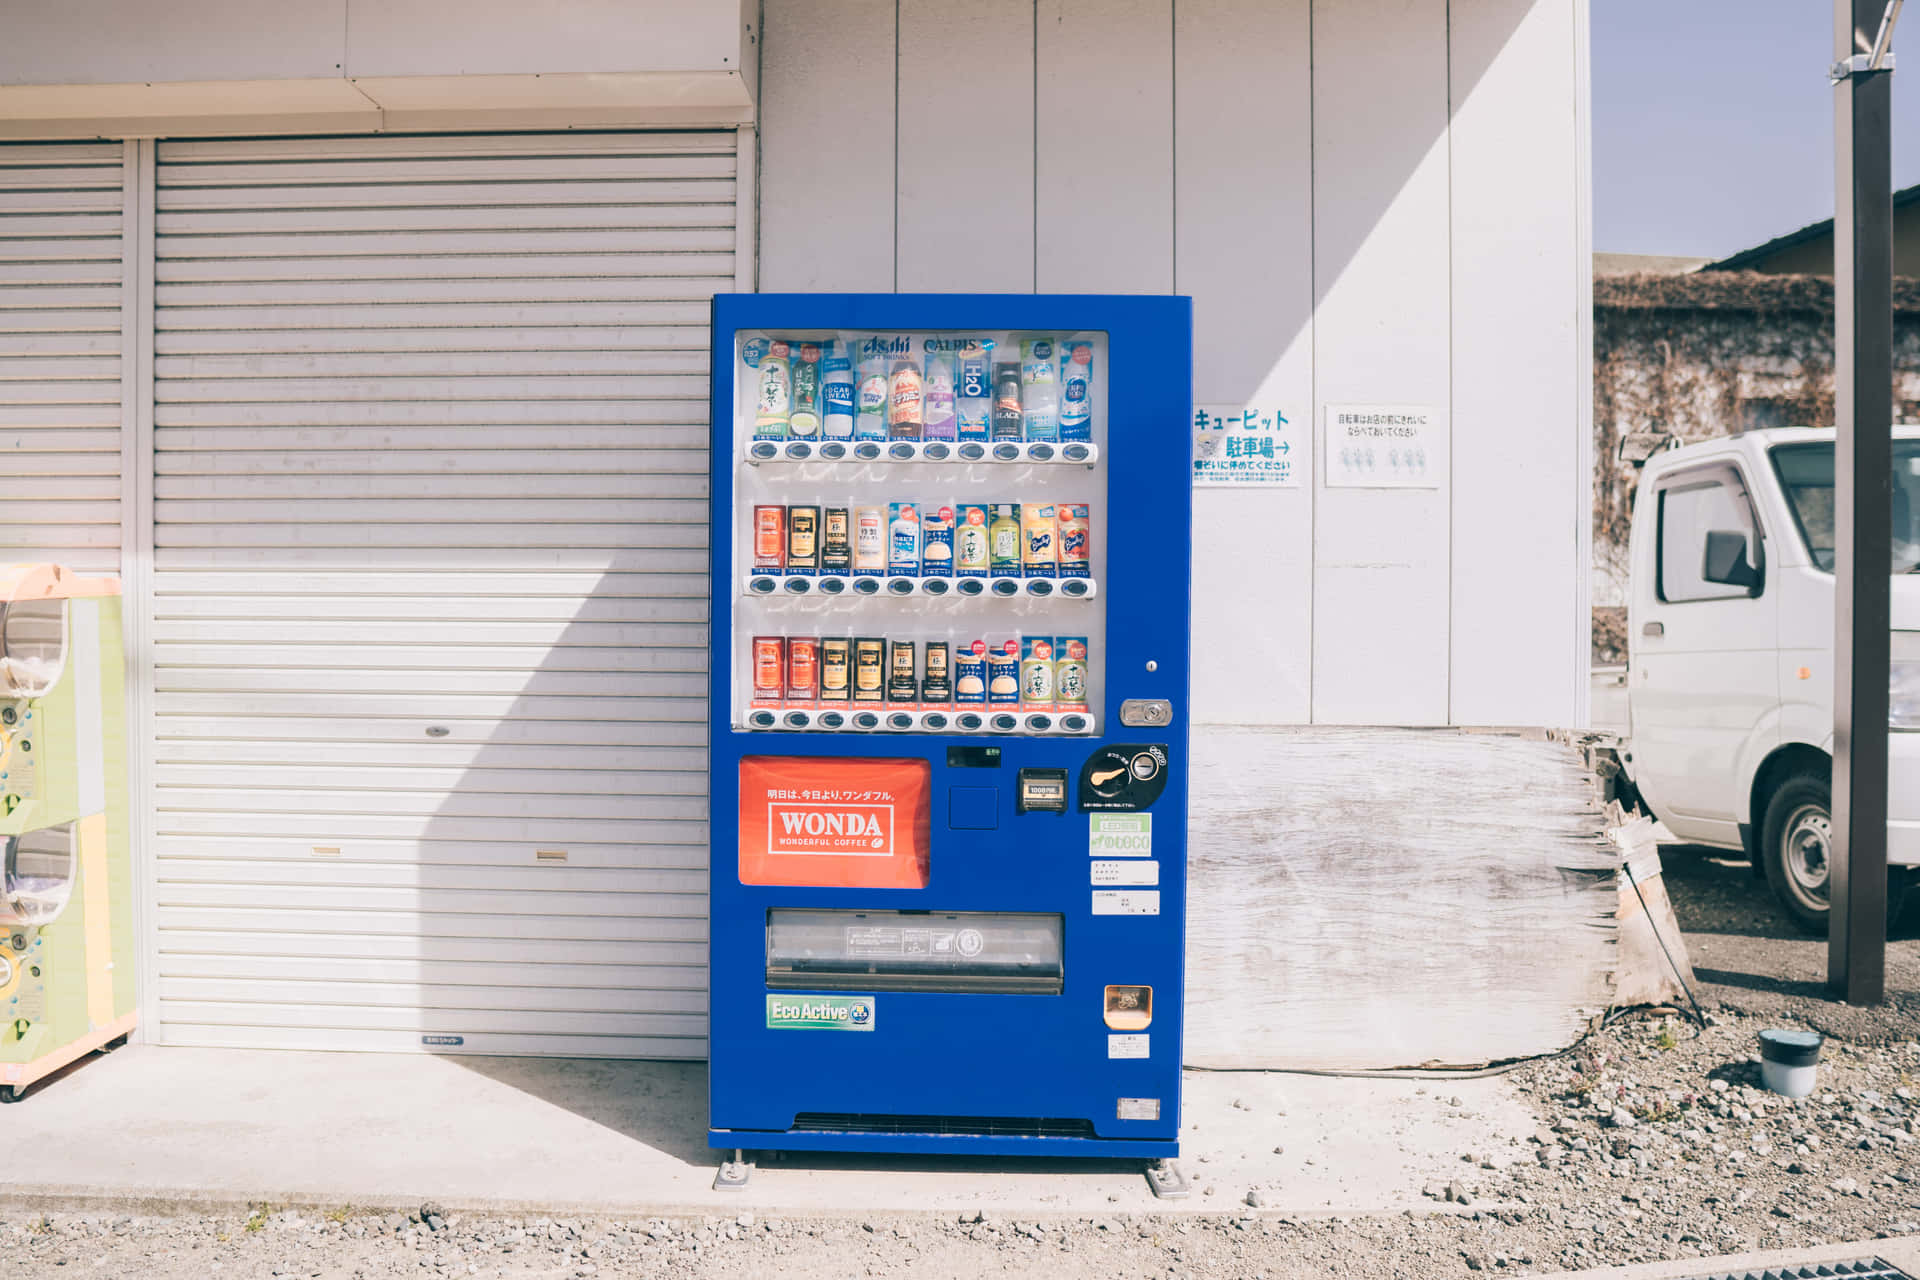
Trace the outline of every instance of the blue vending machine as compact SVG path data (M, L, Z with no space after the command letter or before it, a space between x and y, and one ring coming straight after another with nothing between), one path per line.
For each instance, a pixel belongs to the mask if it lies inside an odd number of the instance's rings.
M716 1149L1059 1155L1167 1160L1177 1154L1182 1039L1188 754L1191 302L1181 297L984 295L734 295L715 298L712 323L710 1135ZM737 1153L716 1185L743 1182L748 1167Z

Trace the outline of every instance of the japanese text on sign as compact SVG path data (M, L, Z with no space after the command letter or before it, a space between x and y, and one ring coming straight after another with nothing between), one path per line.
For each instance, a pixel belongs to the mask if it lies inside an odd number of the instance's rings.
M1328 487L1391 488L1440 488L1446 474L1448 430L1444 409L1413 405L1330 405L1326 407L1324 454Z
M1253 486L1298 487L1305 464L1300 434L1282 409L1269 405L1212 404L1196 406L1193 422L1193 481L1196 486Z

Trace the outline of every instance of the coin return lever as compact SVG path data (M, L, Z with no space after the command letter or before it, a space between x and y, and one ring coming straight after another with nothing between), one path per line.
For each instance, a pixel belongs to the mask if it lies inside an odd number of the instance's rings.
M1016 813L1041 812L1064 814L1068 811L1067 771L1059 768L1021 768L1017 774Z

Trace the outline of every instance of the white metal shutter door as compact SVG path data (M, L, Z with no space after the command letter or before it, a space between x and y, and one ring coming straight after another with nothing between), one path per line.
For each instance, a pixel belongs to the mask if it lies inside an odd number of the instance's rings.
M705 1054L705 497L709 296L733 285L735 163L732 133L162 142L158 152L156 391L156 755L160 1022L167 1043L625 1056Z
M0 561L54 561L84 573L119 573L120 548L123 143L94 142L75 144L0 144Z

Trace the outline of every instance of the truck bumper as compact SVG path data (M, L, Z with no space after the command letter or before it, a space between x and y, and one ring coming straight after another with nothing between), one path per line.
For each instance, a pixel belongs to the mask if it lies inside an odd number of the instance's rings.
M1894 731L1889 733L1889 774L1887 852L1889 865L1920 866L1920 731Z

